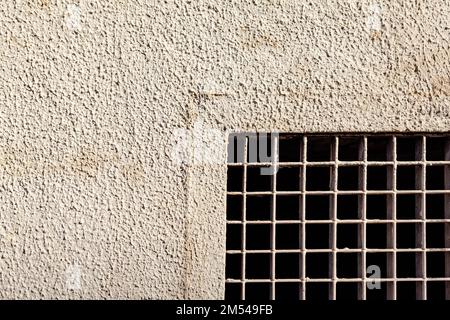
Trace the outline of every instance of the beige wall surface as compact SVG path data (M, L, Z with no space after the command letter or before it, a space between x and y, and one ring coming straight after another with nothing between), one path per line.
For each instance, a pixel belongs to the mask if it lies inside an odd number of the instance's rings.
M227 135L233 131L273 130L299 132L450 131L450 3L446 0L262 0L258 1L156 0L3 0L0 5L0 298L222 298L224 291L226 167L223 160Z

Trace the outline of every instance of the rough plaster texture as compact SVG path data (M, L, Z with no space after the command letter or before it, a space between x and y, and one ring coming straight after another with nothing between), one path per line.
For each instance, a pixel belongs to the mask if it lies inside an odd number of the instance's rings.
M179 142L174 136L174 130L191 130L199 123L221 134L223 139L212 143L197 136L194 140L217 146L225 153L226 134L235 130L271 130L305 132L384 131L450 131L450 2L443 0L368 1L308 0L214 1L160 0L4 0L0 7L0 298L222 298L224 290L226 166L190 160L182 164L174 160L173 151Z

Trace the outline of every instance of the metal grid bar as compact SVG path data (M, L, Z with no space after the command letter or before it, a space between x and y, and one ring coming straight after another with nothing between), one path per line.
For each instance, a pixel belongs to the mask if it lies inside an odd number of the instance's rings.
M332 252L329 258L330 260L330 277L333 281L330 283L329 294L329 300L336 300L337 278L337 222L336 224L337 216L337 203L338 181L338 163L337 165L338 155L339 141L338 137L335 137L332 142L330 156L334 162L334 166L330 167L330 186L333 191L333 196L328 200L330 201L329 212L332 222L329 227L330 239L330 248L332 248Z
M397 190L396 192L392 190L368 190L364 192L360 190L339 190L338 193L342 195L395 195L408 195L423 194L450 194L450 190L427 190L423 192L419 190ZM314 191L308 190L304 192L298 191L277 191L276 194L279 195L301 195L304 193L307 195L332 195L336 192L327 190L321 191ZM274 193L271 191L247 191L246 195L271 195ZM243 195L243 192L237 191L226 192L229 195Z
M243 168L242 191L243 196L242 205L242 223L241 228L242 236L241 249L242 247L241 254L242 252L241 259L241 278L242 282L241 289L241 299L244 300L246 299L246 250L246 241L247 243L246 230L247 226L246 223L247 217L246 206L247 206L246 202L247 198L246 194L247 186L247 166L248 158L247 160L248 146L248 138L246 137L244 138L243 161Z
M406 161L398 156L398 138L406 135L389 135L385 160L372 159L368 154L371 148L369 140L378 135L360 135L357 160L345 161L340 160L340 136L332 136L329 152L329 160L309 159L308 153L315 143L306 136L301 136L297 161L278 159L279 153L277 136L272 149L272 162L249 162L246 156L242 162L229 163L229 167L243 167L241 192L233 190L226 192L230 196L242 195L242 220L228 220L227 225L241 224L242 245L240 250L226 250L227 255L241 254L241 275L239 279L227 279L226 284L240 284L240 299L247 298L246 284L269 284L269 299L276 299L278 295L277 284L290 283L298 283L299 298L303 300L309 297L308 285L315 283L328 283L328 299L340 299L338 284L344 283L355 283L357 287L357 299L370 299L366 269L369 255L385 254L386 264L385 276L376 279L386 285L386 299L398 299L398 283L416 282L416 299L427 299L428 283L443 282L445 287L444 297L450 298L450 137L443 135L446 141L443 159L427 159L427 139L437 135L419 135L420 139L415 146L415 159ZM249 191L248 168L268 167L278 168L299 168L298 189L278 188L279 176L276 169L270 180L270 190L262 189ZM253 225L270 225L270 244L268 249L249 249L246 245L248 237L247 227ZM248 196L257 197L269 196L271 200L270 219L254 220L248 216L247 200ZM268 277L255 278L248 274L247 255L270 254L270 268ZM277 225L298 225L298 248L292 249L277 248ZM278 218L277 201L283 206L283 201L277 196L298 196L298 220ZM278 273L283 271L284 265L278 266L277 254L296 254L298 261L298 278L278 277ZM338 196L355 196L357 201L358 218L339 218ZM315 196L326 196L328 200L328 219L316 219L311 217L311 208L306 205L308 200ZM310 189L311 177L307 174L308 170L325 166L329 172L328 178L329 189ZM339 232L338 226L357 225L357 248L339 248L339 240L346 235ZM368 200L369 196L385 196L387 216L382 218L368 216ZM339 276L340 254L356 254L357 276ZM400 275L397 271L399 267L397 259L399 254L413 254L415 258L415 277ZM442 254L444 258L444 272L440 277L427 273L427 254ZM427 218L427 196L443 196L444 206L442 217ZM445 234L442 248L429 245L427 241L427 226L443 225ZM314 274L314 266L310 267L307 261L317 254L326 254L328 258L327 277L321 277ZM410 196L414 198L414 218L398 217L398 196ZM443 187L427 188L427 167L444 167ZM386 189L374 188L369 181L368 172L377 166L386 168ZM404 236L396 227L411 225L415 226L415 242L412 247L398 247L397 238ZM386 247L371 247L368 242L373 236L367 228L377 225L386 229ZM309 226L328 226L328 247L316 247L310 238L315 234ZM408 166L413 168L415 185L411 190L400 187L399 170ZM353 189L339 187L342 179L350 179L345 173L341 176L339 168L357 168L357 186ZM245 155L249 149L249 140L245 139Z
M450 220L450 194L446 194L444 197L445 204L445 218ZM445 253L445 277L450 279L450 252ZM446 222L445 225L445 247L450 249L450 223ZM450 190L450 166L446 164L445 169L445 188ZM445 146L445 160L450 160L450 139ZM448 283L446 286L446 300L450 300L450 286Z
M367 250L366 246L367 210L366 212L367 201L367 136L364 136L358 147L358 159L363 161L363 165L359 168L359 180L358 187L363 191L362 195L358 196L358 207L359 217L362 221L358 225L358 245L362 251L358 258L358 274L363 280L358 286L358 300L366 300L366 258Z
M337 163L339 167L368 165L369 166L385 166L394 165L395 162L399 162L399 164L406 166L415 166L424 164L422 161L367 161L367 163L364 161L342 161L339 160L335 161L328 161L308 162L304 161L298 162L279 162L278 165L280 167L289 167L302 166L306 163L310 167L318 167L331 166ZM270 162L252 162L247 164L248 166L265 167L270 166L273 164ZM450 161L427 161L427 165L450 165ZM241 166L244 164L241 162L234 163L230 163L227 165L231 167L236 166Z
M301 214L300 218L301 222L301 242L300 246L301 250L300 273L301 283L300 300L306 300L306 167L307 145L307 138L305 135L302 140L301 154L300 156L303 162L301 173Z
M416 253L416 276L424 280L416 283L416 300L426 300L426 251L425 253L426 245L426 196L423 194L419 194L415 196L415 217L422 220L421 223L416 224L416 248L422 248L422 252ZM416 148L416 158L421 160L422 164L415 169L416 179L416 187L419 187L422 191L426 190L426 167L425 163L426 159L426 138L423 136Z
M389 160L393 160L393 165L388 167L387 188L393 190L394 194L388 199L388 217L395 222L387 225L387 246L393 249L394 253L388 253L387 258L387 274L388 278L392 278L394 282L387 282L387 300L396 300L396 272L397 268L396 263L396 206L397 178L396 180L397 172L397 158L396 151L397 149L396 138L392 137L389 143L387 151L387 156Z
M271 143L272 147L271 150L273 158L272 167L273 172L271 181L271 185L273 194L272 196L271 219L272 222L271 227L271 270L270 268L271 276L271 292L270 299L275 301L276 297L276 289L275 285L276 273L276 215L276 201L277 179L277 175L278 151L278 137L275 137Z
M396 279L396 282L402 282L423 281L423 278L412 277L410 278L378 278L377 281L382 282L392 282ZM313 279L306 279L305 281L308 283L332 283L334 279L326 278L315 278ZM290 279L286 278L284 279L274 279L275 283L302 283L302 279L294 278ZM359 283L363 281L363 278L343 278L335 280L338 283L355 282ZM273 280L264 278L262 279L246 279L245 282L248 283L267 283L272 284ZM448 277L432 278L428 277L426 281L433 282L443 282L449 281ZM243 283L243 281L238 279L227 279L225 283Z
M369 253L382 253L405 252L450 252L450 248L429 248L425 249L421 248L399 248L395 249L391 248L381 249L365 249L359 248L357 249L336 249L335 252L340 253L360 253L364 252ZM301 249L277 249L276 252L279 253L301 253L306 251ZM306 250L309 253L332 253L334 249L310 249L310 248ZM246 250L246 253L272 253L271 249L266 250L262 249L260 250ZM226 250L226 254L240 254L243 252L240 250Z
M395 224L418 223L422 223L424 219L403 219L399 220L387 219L364 219L352 219L340 220L336 220L336 224L351 224L355 223L378 224L397 223ZM308 220L304 221L300 220L277 220L274 222L270 220L249 220L245 222L248 224L270 224L274 223L278 224L291 224L295 223L316 224L329 224L335 222L329 218L328 220ZM427 224L434 223L449 223L450 219L427 219L426 222ZM241 224L241 221L237 220L229 220L226 224Z

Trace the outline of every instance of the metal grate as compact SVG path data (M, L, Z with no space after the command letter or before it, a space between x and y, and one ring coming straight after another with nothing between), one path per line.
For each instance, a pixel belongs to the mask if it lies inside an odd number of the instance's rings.
M228 164L227 209L226 298L252 299L450 299L450 135L349 135L235 134L230 136Z

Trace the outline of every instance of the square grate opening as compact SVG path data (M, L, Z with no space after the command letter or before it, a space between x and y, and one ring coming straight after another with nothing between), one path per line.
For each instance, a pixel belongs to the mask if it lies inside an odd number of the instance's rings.
M230 135L228 155L226 270L225 298L230 299L312 300L317 299L380 299L385 300L408 299L450 299L450 134L392 135L388 134L358 135L244 134Z

